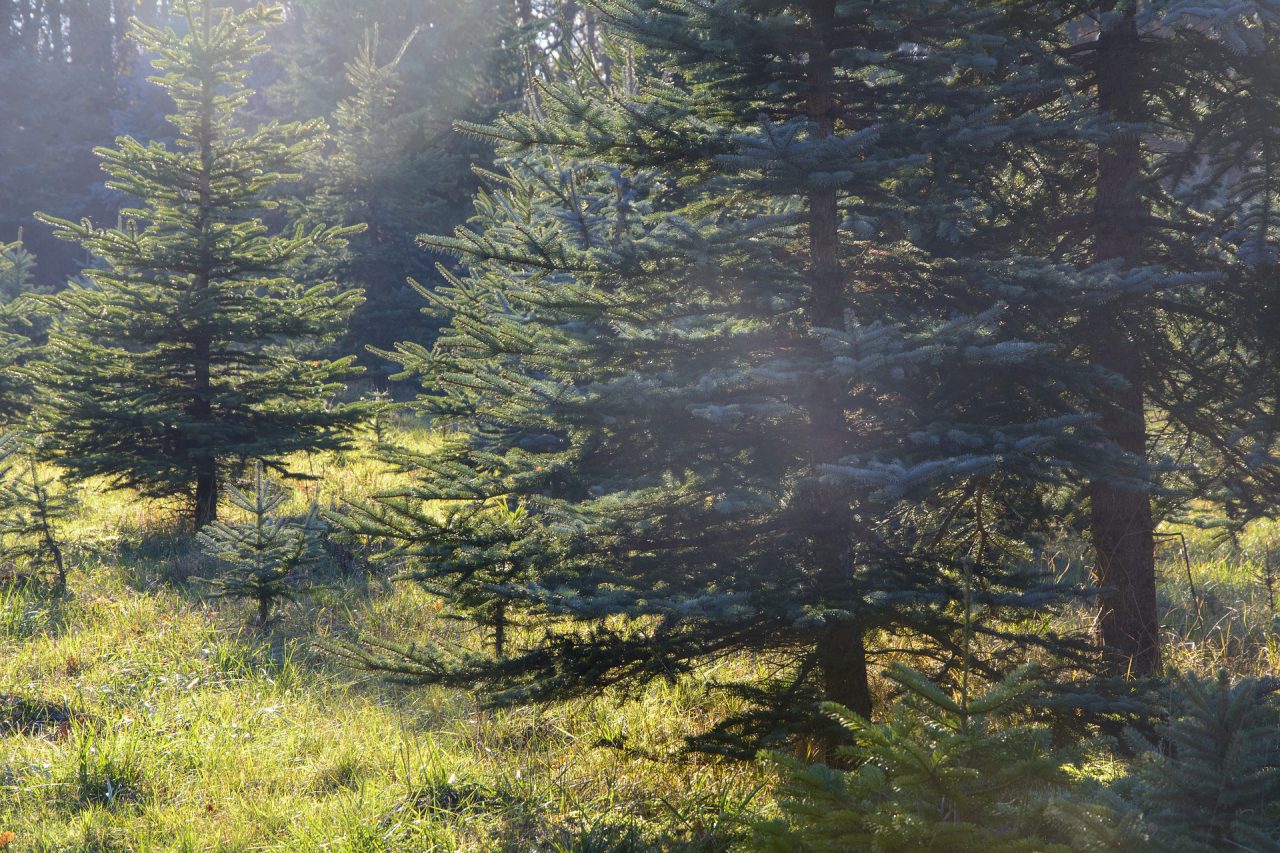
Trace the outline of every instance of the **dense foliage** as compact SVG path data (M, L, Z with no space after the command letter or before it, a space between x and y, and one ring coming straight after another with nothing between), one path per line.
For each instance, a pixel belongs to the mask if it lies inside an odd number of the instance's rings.
M1070 851L1069 838L1051 819L1051 800L1071 790L1071 781L1051 752L1051 734L1046 727L997 719L1024 706L1028 694L1037 688L1032 667L1021 668L980 696L950 696L916 671L898 665L886 674L905 693L886 723L874 724L837 706L826 707L852 734L854 745L842 749L840 756L857 770L844 772L822 765L808 767L785 755L772 756L790 775L782 800L788 820L761 827L763 848L778 851L864 850L869 851Z
M318 227L275 232L260 218L276 207L266 194L319 147L324 123L266 124L249 131L239 123L250 94L244 83L249 60L263 50L259 28L279 17L265 6L237 15L204 2L185 3L187 32L138 26L136 39L156 56L157 78L176 105L169 119L178 138L172 147L121 137L115 148L98 150L113 187L139 200L141 207L125 209L116 228L51 218L61 236L78 241L104 264L88 272L89 283L71 285L47 301L56 314L44 362L34 369L47 405L48 450L77 475L106 474L149 495L188 494L197 527L215 518L225 468L248 458L273 459L299 448L340 448L363 411L357 404L334 404L333 399L358 372L350 357L325 361L318 353L341 333L361 294L331 282L297 281L292 270L311 255L337 249L357 227Z
M1019 669L980 696L950 695L914 671L898 665L886 674L904 693L888 722L877 725L834 705L827 708L852 732L854 743L841 752L857 770L843 771L824 765L807 766L785 755L769 756L787 771L782 807L787 819L761 824L758 841L768 849L902 851L922 850L1065 851L1151 850L1168 851L1272 850L1280 843L1276 802L1280 796L1280 732L1275 687L1248 678L1232 683L1224 670L1214 679L1176 675L1168 696L1169 716L1155 743L1129 733L1142 751L1129 774L1111 780L1109 790L1067 771L1046 727L1016 719L1028 715L1030 695L1039 689L1029 668Z
M1276 277L1280 220L1280 0L979 0L285 0L0 0L0 577L0 661L40 646L42 664L0 665L0 844L60 849L247 844L260 823L300 848L431 849L516 838L531 849L1024 850L1266 850L1280 848L1280 708L1277 704L1280 448ZM276 704L253 711L282 730L307 691L420 709L397 748L385 737L282 792L282 801L343 801L336 825L227 799L124 835L210 748L188 708L171 725L154 699L208 702L207 682L252 684ZM133 625L165 597L169 621L253 628L232 653L218 639L115 673L169 629ZM486 783L416 753L419 735L461 717L487 761L524 756ZM595 814L561 786L576 764L649 767L643 784L600 769ZM100 623L126 602L108 652L82 661L73 623ZM270 759L304 774L316 743L342 739L308 730ZM365 787L366 759L400 749L390 784ZM678 766L700 799L686 806L655 780ZM343 684L314 652L386 677ZM8 819L49 826L84 812L29 840L5 829ZM1161 542L1178 548L1177 576L1159 577ZM56 759L12 758L11 734ZM51 686L97 703L18 695Z
M471 273L427 295L452 322L432 351L405 343L392 356L427 389L422 408L458 433L440 454L401 461L424 471L419 488L355 510L354 526L399 541L417 577L489 626L498 617L535 631L524 646L492 659L454 658L443 648L381 649L363 660L411 679L485 685L499 702L569 694L675 675L744 649L776 661L774 679L730 686L753 704L720 748L736 749L806 724L820 695L869 715L868 643L921 634L955 649L960 601L972 593L983 608L1045 607L1048 583L1018 558L1045 528L1035 485L1067 482L1087 471L1126 472L1072 401L1089 394L1098 375L1042 342L1047 330L1115 297L1124 283L1027 258L995 254L964 240L1007 153L1043 136L1048 117L973 110L975 99L1022 97L1042 84L1009 62L1026 42L997 32L988 15L939 3L925 15L912 4L836 12L821 5L782 19L757 10L651 3L602 6L619 37L670 70L639 66L619 84L601 85L585 72L539 90L536 109L468 130L501 142L508 161L480 200L473 228L425 242L461 254ZM439 518L431 501L508 501L528 512L501 531L462 512ZM763 38L776 63L734 46Z

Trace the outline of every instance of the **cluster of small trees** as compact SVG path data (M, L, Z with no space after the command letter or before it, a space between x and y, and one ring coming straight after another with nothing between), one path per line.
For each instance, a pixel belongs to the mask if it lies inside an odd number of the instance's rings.
M38 435L0 489L0 538L8 565L53 563L59 587L67 582L61 548L53 528L68 499L45 480L35 458L51 460L73 477L105 476L113 486L133 488L148 498L185 495L205 549L229 562L234 571L217 583L219 593L255 599L261 624L315 552L315 524L282 521L273 515L284 495L264 477L262 467L293 451L349 447L351 429L367 415L362 402L340 402L341 391L361 372L352 358L329 355L362 299L360 290L308 277L309 265L340 252L362 226L271 227L264 220L279 208L272 191L283 181L295 180L325 142L324 122L263 123L250 130L243 114L252 93L245 82L252 58L264 51L263 27L280 21L280 10L263 6L237 13L196 0L177 4L181 32L136 21L131 35L159 72L152 79L173 104L168 120L175 138L170 145L121 137L115 147L97 149L110 187L137 201L110 227L40 215L62 237L78 244L96 259L82 279L55 293L35 293L29 285L34 259L18 244L4 246L0 266L11 325L35 317L47 339L38 347L14 332L2 339L6 396ZM232 503L253 516L248 526L216 522L226 474L241 470L253 459L258 466L255 488L247 493L231 487ZM18 440L11 437L0 450L16 466Z
M748 649L779 663L773 683L733 685L755 708L736 723L738 736L785 731L821 696L868 715L875 645L905 634L954 652L962 601L995 615L1051 606L1052 594L1027 561L1050 530L1073 524L1092 544L1106 670L1119 676L1161 672L1153 542L1157 518L1175 517L1191 496L1219 500L1233 526L1273 511L1276 487L1275 335L1257 321L1274 307L1275 176L1270 167L1271 132L1257 121L1277 107L1273 53L1280 20L1271 4L775 3L737 5L640 0L593 4L610 29L610 63L589 55L537 88L526 111L465 130L496 141L503 156L469 228L425 243L464 258L468 272L425 295L450 322L434 349L405 344L391 355L428 390L421 404L458 437L429 460L414 495L358 508L353 523L402 543L418 578L449 595L482 626L552 626L522 647L485 660L428 647L355 652L365 663L426 681L488 686L502 700L565 695L686 672L731 651ZM506 526L435 512L436 500L508 501L529 511ZM1070 645L993 617L981 629L1011 644Z
M194 0L140 9L129 31L119 27L129 10L106 2L85 9L28 4L8 11L3 35L26 59L70 60L88 69L95 49L111 59L99 61L101 100L118 85L110 70L137 53L160 72L149 79L170 109L161 143L124 136L94 151L108 177L106 189L133 203L120 211L114 227L37 212L36 218L92 260L80 278L53 293L33 286L35 258L20 241L0 247L5 330L0 345L7 423L39 432L39 453L75 477L98 476L148 497L187 496L190 519L212 545L234 528L213 528L226 477L255 460L271 465L292 451L347 448L352 428L372 411L360 402L339 402L352 381L365 372L355 356L334 354L418 334L420 311L386 290L385 281L424 267L421 252L410 252L414 215L434 222L452 218L435 210L470 194L458 150L424 159L420 145L448 128L441 118L467 111L401 104L397 67L422 27L415 29L390 63L379 60L377 23L345 73L353 94L337 104L333 136L322 121L283 123L250 117L253 61L267 51L266 30L285 21L285 7L258 6L241 12ZM349 36L349 22L362 11L318 3L289 7L289 24L306 23L311 40ZM293 67L279 88L284 101L305 101L314 79ZM485 51L473 51L453 73L458 84L474 80ZM378 9L374 19L412 20L421 9ZM285 66L305 60L304 49L286 39ZM467 36L486 40L497 25L488 19ZM366 294L380 302L373 317L358 316ZM305 180L307 203L280 188ZM447 174L447 190L426 186L429 176ZM276 593L258 597L263 619ZM450 97L464 97L470 86L456 85ZM448 46L448 52L464 51L466 39ZM69 44L56 31L72 31Z
M427 341L434 326L419 310L405 276L433 280L432 259L413 243L419 229L447 230L465 219L475 181L468 164L487 160L485 146L450 132L454 118L484 119L514 99L521 73L516 54L503 46L527 37L514 31L514 0L478 4L469 0L286 0L278 4L282 21L266 30L265 47L246 68L254 97L241 116L249 124L331 115L335 136L308 161L295 166L302 179L276 185L271 191L291 217L306 224L369 225L331 257L313 257L309 276L338 279L366 292L333 351L356 356L370 382L385 382L385 362L368 354L367 345L389 346L398 338ZM115 222L118 209L137 200L104 185L94 147L113 145L117 136L172 142L174 130L165 117L173 107L165 91L149 82L152 54L129 33L131 19L149 27L186 29L183 5L169 0L0 0L0 75L6 82L0 131L0 244L24 232L27 246L40 260L41 282L60 285L95 263L77 242L60 240L32 215L37 211L75 221ZM373 93L362 82L366 65L390 71ZM379 29L385 34L371 56L360 56L363 34ZM408 34L417 32L399 64L392 61ZM232 2L224 4L241 10L256 3Z
M679 676L744 650L770 662L771 676L722 684L745 701L701 745L742 754L804 732L840 741L851 728L870 770L796 777L808 804L774 834L798 845L806 822L899 850L962 819L927 814L933 802L1051 843L1052 808L1008 813L1006 793L1032 781L1066 784L1039 754L1043 731L1014 729L991 741L979 724L1019 699L1023 676L1000 681L1004 663L1034 647L1071 667L1090 664L1092 648L1020 618L1066 600L1033 560L1045 537L1072 525L1093 547L1103 673L1145 676L1161 673L1154 551L1156 525L1195 498L1217 503L1230 526L1273 513L1280 478L1275 277L1280 182L1272 117L1280 110L1280 6L1270 2L1120 3L600 0L564 19L589 35L525 63L524 107L462 130L499 146L468 227L422 243L466 263L420 293L443 324L435 346L409 340L384 353L425 389L417 405L445 431L443 449L395 461L421 476L396 494L351 507L338 524L391 543L414 577L491 637L491 653L355 641L339 650L353 661L409 681L465 686L498 703L559 698ZM106 475L149 496L187 494L205 545L242 569L222 591L256 598L261 621L313 550L312 525L271 523L279 498L257 467L256 489L233 497L256 521L240 528L215 523L225 473L299 449L341 449L366 406L335 401L359 370L352 358L326 355L362 302L359 289L321 280L330 271L356 282L404 223L405 208L380 204L395 176L366 171L397 73L370 42L348 70L357 92L338 109L336 182L300 214L270 192L317 156L321 123L244 123L247 70L278 10L227 11L184 0L182 33L138 23L134 32L174 105L172 146L123 138L100 153L112 187L138 200L114 227L45 218L99 259L84 282L39 299L51 318L46 348L14 373L37 386L43 450L74 475ZM877 728L873 664L900 639L942 662L941 680L976 672L1002 686L958 701L908 668L891 675L916 704ZM1187 682L1193 718L1238 740L1258 722L1244 693ZM883 799L888 776L935 772L916 801ZM1219 828L1206 844L1274 836L1249 822ZM1131 790L1134 815L1151 808L1140 779ZM973 659L975 633L997 651L989 662ZM975 773L994 776L984 791L963 790ZM921 753L943 755L938 767L912 768ZM893 824L902 807L920 819L910 827ZM297 212L296 229L266 224Z

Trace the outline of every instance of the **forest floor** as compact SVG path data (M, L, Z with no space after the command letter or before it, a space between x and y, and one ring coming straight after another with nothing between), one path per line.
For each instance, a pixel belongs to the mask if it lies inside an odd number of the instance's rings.
M746 837L746 821L772 811L767 773L759 766L681 754L682 739L733 708L710 688L714 670L676 685L650 685L639 697L604 696L539 708L484 711L469 694L442 689L398 687L343 667L315 644L354 627L392 641L458 636L459 626L438 613L438 602L414 586L361 572L345 578L333 567L304 599L287 607L268 632L246 628L249 606L207 598L199 579L217 571L179 534L172 509L89 483L68 535L72 568L67 596L54 596L36 587L0 583L0 846L10 851L283 850L320 851L721 849ZM1189 529L1185 553L1177 536L1162 540L1164 595L1171 664L1204 671L1223 666L1248 675L1280 671L1280 624L1268 589L1266 551L1274 552L1280 528L1259 528L1228 549ZM324 506L393 485L393 472L355 453L298 460L297 470L324 476L295 497L300 507L316 496ZM415 432L406 437L425 445L431 437Z
M66 597L0 582L0 848L12 831L11 851L188 850L603 850L688 844L691 849L717 849L742 828L739 816L758 807L763 773L756 767L680 755L683 738L728 709L697 682L652 686L636 702L610 696L536 709L482 711L471 695L442 689L397 687L342 666L315 643L355 627L388 640L457 636L458 624L440 616L437 602L411 584L391 583L385 575L343 577L333 568L265 632L248 629L249 605L208 598L198 579L218 572L177 530L175 510L89 483L68 535L71 569ZM359 454L298 459L294 469L324 477L294 496L298 509L317 494L323 505L388 487L396 476Z

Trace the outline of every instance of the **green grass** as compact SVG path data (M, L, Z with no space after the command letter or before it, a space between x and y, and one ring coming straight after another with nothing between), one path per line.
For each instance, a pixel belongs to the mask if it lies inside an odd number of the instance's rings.
M343 668L315 648L315 642L357 626L391 640L458 634L458 625L437 617L436 602L412 585L392 583L380 575L344 578L331 570L307 599L284 607L279 623L266 633L247 630L248 605L206 601L194 580L215 570L178 531L179 507L142 501L91 482L81 487L82 509L66 530L72 564L69 595L55 598L34 584L0 583L0 701L0 756L0 831L18 835L8 851L179 850L507 850L594 851L658 849L720 850L749 839L745 821L773 812L765 769L680 754L683 740L731 709L698 679L652 687L630 702L611 696L539 708L486 711L461 691L398 688ZM1280 662L1280 632L1263 579L1280 528L1259 526L1233 550L1196 533L1187 539L1196 596L1190 594L1179 539L1162 544L1163 592L1170 662L1204 671L1225 665L1242 674L1275 673ZM294 470L322 478L301 486L292 504L300 512L314 499L327 507L395 484L396 475L363 452L294 459ZM436 439L423 431L406 431L400 438L427 450Z
M684 736L703 727L718 710L698 683L653 687L637 702L605 697L537 709L483 711L469 695L437 689L399 689L342 668L314 648L314 641L357 624L382 636L405 639L459 630L436 616L435 602L411 585L333 576L302 603L285 607L279 624L268 634L246 630L247 606L203 600L193 579L213 570L173 529L177 510L91 485L83 489L83 510L67 531L74 550L68 598L53 598L31 585L0 585L0 696L20 697L33 708L67 708L73 719L0 735L0 829L19 836L7 850L544 850L721 849L742 830L741 816L765 807L759 769L677 756ZM359 455L298 460L326 479L299 491L297 505L371 492L395 476Z
M1162 599L1168 663L1181 669L1211 672L1224 667L1236 674L1252 676L1280 675L1280 546L1280 522L1256 522L1234 539L1220 540L1210 532L1170 525L1167 532L1183 534L1187 548L1183 551L1183 539L1171 537L1162 540L1159 552L1162 569Z

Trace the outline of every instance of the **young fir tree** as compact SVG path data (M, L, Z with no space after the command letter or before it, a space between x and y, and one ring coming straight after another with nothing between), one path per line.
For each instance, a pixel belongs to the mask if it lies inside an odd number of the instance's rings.
M115 148L98 150L112 187L138 199L141 206L122 211L120 226L110 228L49 218L61 236L79 242L102 262L88 273L90 284L74 285L48 301L60 313L50 334L48 361L36 371L47 399L48 450L77 475L104 474L149 496L188 495L197 527L216 517L222 471L245 458L275 458L300 448L341 448L362 407L331 402L343 383L358 373L351 359L328 360L306 357L340 336L360 297L357 291L290 278L290 271L314 254L337 250L358 226L272 232L260 217L274 208L266 193L301 167L321 144L325 126L319 122L242 127L237 117L251 95L243 83L251 60L263 51L261 28L280 19L280 9L260 5L242 13L214 7L210 0L187 0L179 5L185 33L135 23L134 38L156 56L157 82L175 102L173 147L122 137Z
M951 695L913 669L895 664L886 675L903 693L888 722L876 725L833 704L825 709L852 733L853 745L840 750L847 765L856 769L843 771L824 765L807 766L787 756L773 753L766 757L786 771L781 804L785 819L760 825L757 838L759 849L781 851L962 851L1071 851L1070 833L1055 825L1050 815L1051 798L1069 795L1073 782L1051 751L1051 731L1039 725L1010 723L1009 719L1037 688L1032 667L1021 668L979 696Z
M8 244L0 244L0 299L7 303L32 290L36 265L36 257L25 248L20 232L18 240Z
M9 244L0 244L0 422L12 423L29 413L32 394L31 382L23 373L21 366L32 354L31 323L28 316L33 312L25 296L35 291L33 276L36 263L35 257L24 248L20 233L19 240Z
M1160 729L1161 744L1149 744L1135 766L1131 778L1118 781L1115 786L1139 811L1157 849L1186 851L1269 850L1280 848L1280 706L1275 695L1276 683L1265 684L1253 679L1242 679L1233 684L1224 669L1215 680L1197 678L1194 674L1175 678L1178 701L1167 724Z
M965 238L988 213L978 192L1027 140L1066 127L1020 107L1046 90L1018 61L1027 46L989 29L999 15L945 2L701 4L645 0L601 5L602 13L636 59L637 74L608 89L589 84L590 66L574 80L535 91L530 114L468 129L505 143L506 168L479 199L474 227L427 244L460 253L471 271L430 296L452 322L433 350L403 344L393 357L428 387L424 406L457 432L438 454L401 460L424 471L420 485L354 511L350 525L397 540L417 576L493 632L514 623L501 655L459 654L437 647L347 649L356 660L411 679L481 687L497 702L550 697L668 677L746 649L778 662L776 679L732 686L751 701L737 732L755 739L810 719L820 697L870 715L869 655L894 632L924 633L947 653L956 650L964 563L974 571L978 606L1045 605L1007 554L1038 522L1033 486L1091 462L1115 464L1063 398L1097 379L1033 342L1064 316L1114 297L1108 277L1081 288L1074 270L983 253ZM435 500L518 503L525 513L504 526L439 514Z
M67 581L66 566L60 529L76 506L76 497L40 470L35 449L21 436L14 434L0 435L0 552L9 564L10 571L18 564L35 571L53 569L56 589L65 590Z
M1108 789L1055 802L1049 809L1053 821L1071 836L1073 849L1103 852L1124 849L1198 853L1214 851L1280 849L1280 704L1276 699L1277 681L1273 678L1232 680L1224 669L1215 679L1175 673L1158 701L1151 706L1164 719L1147 737L1131 730L1124 734L1130 749L1139 753L1126 766L1127 773L1111 780Z
M303 571L319 558L318 537L321 527L315 507L301 522L279 516L278 510L289 497L289 492L266 476L261 462L255 465L252 487L245 491L233 485L228 488L230 504L248 516L247 522L229 524L216 519L198 533L197 540L204 552L228 564L228 572L211 582L216 596L254 601L257 607L253 622L260 627L266 626L279 601L292 600L305 580Z

